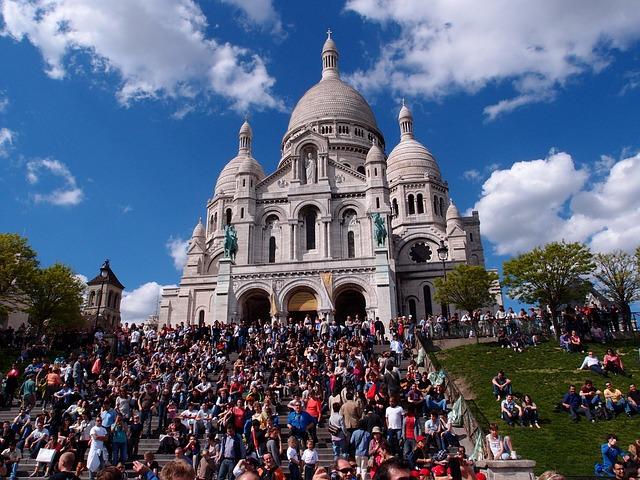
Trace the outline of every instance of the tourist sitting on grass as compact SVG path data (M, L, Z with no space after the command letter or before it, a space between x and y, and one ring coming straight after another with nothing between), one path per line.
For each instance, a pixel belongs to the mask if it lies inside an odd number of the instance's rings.
M593 382L589 379L587 379L581 388L579 393L582 400L582 404L589 408L592 412L594 409L603 408L602 397L602 393L593 386Z
M627 401L631 412L640 413L640 392L635 384L631 384L627 393Z
M522 426L522 408L514 401L513 395L509 394L506 399L501 402L501 418L510 426L514 426L516 422Z
M498 345L502 348L508 348L509 346L509 339L505 328L501 328L498 330L497 339Z
M606 438L606 442L601 445L602 463L601 465L596 465L596 471L603 474L604 476L615 477L613 468L616 463L622 463L618 461L621 459L625 462L629 460L629 455L621 450L617 445L618 437L614 434L609 434Z
M572 330L570 335L569 338L569 348L571 352L584 352L584 346L581 338L578 334L576 330Z
M562 330L559 340L560 347L566 352L571 352L570 341L570 337L569 333L565 330Z
M624 411L628 415L626 416L631 416L631 410L629 405L627 401L620 390L616 388L614 388L611 382L607 382L606 387L603 393L605 398L607 408L614 414L620 413Z
M603 368L603 366L596 355L590 350L587 355L584 359L580 367L581 370L589 370L599 375L607 377L608 376L607 372Z
M605 370L612 373L616 375L620 374L621 375L631 377L631 375L626 373L621 359L619 355L613 349L609 348L606 353L603 359L604 367Z
M539 424L539 415L537 406L529 394L525 394L522 403L522 422L524 426L528 426L533 428L534 424L536 428L541 428Z
M500 370L496 376L492 380L492 385L493 393L496 398L496 401L500 401L504 397L508 395L512 394L512 384L511 380L507 378L503 370Z
M579 415L582 414L591 422L595 422L591 410L587 405L583 404L581 396L577 394L575 385L570 385L569 390L564 396L561 403L562 409L568 412L573 422L576 423L579 421Z
M496 460L506 460L510 458L513 450L511 440L509 436L502 436L498 434L498 425L492 422L489 426L490 433L486 435L485 439L486 443L487 451L491 452L491 459Z

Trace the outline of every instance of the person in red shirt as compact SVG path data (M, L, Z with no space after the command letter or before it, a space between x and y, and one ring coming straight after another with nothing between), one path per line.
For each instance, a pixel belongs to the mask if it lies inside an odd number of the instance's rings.
M13 398L18 385L18 381L20 376L20 372L17 367L17 363L13 363L11 368L6 375L5 387L4 392L4 400L5 406L12 407Z
M232 409L233 423L236 431L243 431L246 415L246 410L244 407L244 400L240 397L236 402L235 406Z
M410 404L406 414L403 419L401 437L403 441L403 458L409 458L409 455L412 453L416 446L420 431L419 422L416 416L416 407L412 404Z
M314 439L314 443L317 443L316 425L320 422L322 414L322 407L323 403L318 386L314 386L311 390L308 397L305 408L306 412L314 419L314 426L309 430L310 436Z

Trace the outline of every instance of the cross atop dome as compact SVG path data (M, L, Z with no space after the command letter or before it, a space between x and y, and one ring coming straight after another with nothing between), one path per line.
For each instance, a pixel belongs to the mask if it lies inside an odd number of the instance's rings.
M323 46L322 53L322 62L323 66L322 73L322 79L331 78L339 78L338 63L338 56L339 56L336 44L332 38L332 33L331 29L327 29L327 38Z

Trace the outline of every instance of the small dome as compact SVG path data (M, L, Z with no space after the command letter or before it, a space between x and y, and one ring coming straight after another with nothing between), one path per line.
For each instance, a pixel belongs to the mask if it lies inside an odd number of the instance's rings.
M252 136L253 133L249 123L246 119L239 130L239 136L247 135L248 136Z
M334 40L329 36L328 37L323 46L322 53L329 52L327 51L332 51L337 52L337 46Z
M446 219L447 221L461 218L461 217L457 208L453 202L451 200L448 208L446 212Z
M441 178L439 167L431 153L420 143L414 139L410 138L401 141L392 151L389 155L387 161L387 176L390 183L401 179L424 179L426 174L430 174Z
M200 218L192 233L192 238L201 238L205 237L205 229Z
M398 120L400 121L404 119L413 119L412 114L409 108L405 105L403 100L403 103L398 116Z
M366 157L365 164L372 163L385 163L385 157L383 152L375 141L368 152Z
M253 173L257 178L258 182L265 178L265 174L263 168L254 158L242 155L240 155L231 160L222 170L218 178L214 191L216 195L224 193L226 195L233 195L236 190L236 184L237 176L240 172L241 166L243 170L243 173Z

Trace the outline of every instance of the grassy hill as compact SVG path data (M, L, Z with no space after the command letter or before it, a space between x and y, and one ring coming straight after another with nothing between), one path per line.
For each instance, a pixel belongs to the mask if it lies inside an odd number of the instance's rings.
M529 458L537 461L536 474L549 469L554 469L566 475L593 475L594 462L600 461L600 447L607 433L617 433L620 445L625 449L634 440L640 436L640 414L630 419L623 414L612 420L592 424L582 417L580 423L574 424L566 413L555 413L553 409L573 382L579 390L585 379L592 379L596 388L603 390L605 379L590 372L577 370L585 355L564 353L554 341L537 346L528 348L522 353L500 348L495 344L469 345L436 353L436 358L456 381L466 396L471 395L485 419L479 418L480 423L497 422L503 434L512 435L515 450L524 458ZM499 404L492 395L491 380L501 368L512 380L515 394L520 397L528 393L537 404L541 418L541 429L516 427L509 428L499 417ZM633 374L633 379L613 376L610 381L625 394L631 382L640 381L638 346L631 341L612 345L620 354L626 369ZM606 347L593 345L592 349L602 360Z

